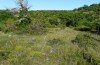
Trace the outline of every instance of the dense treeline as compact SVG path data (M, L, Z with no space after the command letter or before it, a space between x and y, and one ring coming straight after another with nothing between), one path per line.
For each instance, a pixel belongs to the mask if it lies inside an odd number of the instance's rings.
M100 15L98 15L100 10L100 4L93 4L89 6L85 5L84 6L77 9L71 10L73 11L68 11L64 10L58 11L54 10L54 11L47 10L46 12L45 10L39 11L29 11L28 13L29 17L31 20L31 24L27 25L29 24L27 23L23 25L19 26L19 22L18 21L20 18L13 17L18 14L13 14L9 12L7 11L9 10L4 11L0 11L0 25L3 25L1 26L0 26L0 30L3 30L7 32L8 31L12 31L19 30L19 31L23 29L23 30L27 29L27 30L32 32L33 31L39 29L37 30L43 29L49 27L67 27L65 26L71 27L75 27L76 30L87 31L98 31L99 33L100 29ZM29 19L26 21L27 22ZM2 23L4 24L1 24Z

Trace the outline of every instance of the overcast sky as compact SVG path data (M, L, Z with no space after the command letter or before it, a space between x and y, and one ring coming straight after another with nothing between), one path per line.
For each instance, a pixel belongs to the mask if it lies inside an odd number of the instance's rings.
M80 7L84 5L90 5L91 4L100 3L100 0L29 0L29 3L31 7L32 5L31 9L34 10L70 10ZM14 1L15 0L0 0L0 9L11 8L17 7Z

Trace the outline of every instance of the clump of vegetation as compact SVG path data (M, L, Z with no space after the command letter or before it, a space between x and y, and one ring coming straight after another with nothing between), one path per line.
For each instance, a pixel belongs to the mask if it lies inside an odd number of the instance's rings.
M10 53L10 51L0 50L0 62L2 60L6 60L8 57Z
M66 43L64 42L59 39L52 39L54 40L49 40L47 44L48 45L55 47L57 46L64 45Z
M74 44L75 43L80 47L86 48L89 47L97 47L99 45L100 41L100 40L99 40L94 37L90 35L92 34L86 33L88 34L84 33L80 33L82 34L77 35L76 39L74 40Z
M100 49L99 47L100 45L100 40L99 40L89 33L82 33L78 35L77 35L75 39L74 41L73 39L73 44L77 45L81 50L82 48L82 57L85 61L86 59L86 65L99 65L100 63L100 58L99 60L100 57L96 56L100 54L100 52L98 52L98 49ZM99 39L100 39L100 38L99 37ZM97 53L96 54L96 52L97 52Z

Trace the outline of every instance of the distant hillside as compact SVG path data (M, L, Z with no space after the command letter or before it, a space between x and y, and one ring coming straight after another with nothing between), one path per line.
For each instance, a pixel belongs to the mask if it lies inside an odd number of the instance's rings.
M91 11L92 12L96 12L94 13L100 14L100 3L98 4L93 4L89 6L88 5L84 5L84 6L77 9L74 10L76 11L87 12Z

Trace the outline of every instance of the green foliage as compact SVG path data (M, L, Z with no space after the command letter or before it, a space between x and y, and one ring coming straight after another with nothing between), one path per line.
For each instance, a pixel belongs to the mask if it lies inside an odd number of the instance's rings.
M98 21L97 19L94 23L93 21L93 25L94 25L96 30L99 31L100 31L100 18Z
M19 14L19 17L18 18L14 18L12 14L10 12L6 11L1 11L0 13L4 13L0 15L1 19L0 18L0 23L4 23L2 24L0 24L0 30L3 31L10 31L10 30L13 26L14 28L13 27L14 30L11 31L13 32L16 30L17 32L18 30L19 32L23 30L25 31L26 29L30 29L29 32L31 33L34 27L37 29L38 27L39 28L43 28L41 29L45 28L43 29L48 28L53 28L57 27L55 28L59 27L61 28L66 26L69 27L75 27L79 29L91 31L93 30L100 31L100 22L99 24L100 15L97 14L99 10L99 6L100 4L93 4L89 6L85 5L83 7L70 11L63 10L59 11L54 11L56 10L51 11L49 10L45 11L47 10L35 11L24 11L26 12L21 11ZM10 20L12 19L14 22L14 24L10 26L9 23L5 23ZM38 22L39 22L38 25L36 22ZM35 22L36 23L34 23L34 20ZM35 24L36 24L36 25L33 25ZM37 30L36 31L37 34ZM25 17L26 16L28 17ZM18 29L16 29L15 28L16 28Z
M75 9L82 12L86 12L93 11L97 13L95 14L99 14L100 8L100 3L96 4L93 4L89 6L88 5L84 5L84 6L77 9Z
M6 10L0 10L0 24L5 24L8 19L14 18L12 14L10 14L12 13Z
M49 19L49 23L52 25L56 25L56 27L59 23L58 18L54 17L50 18Z

